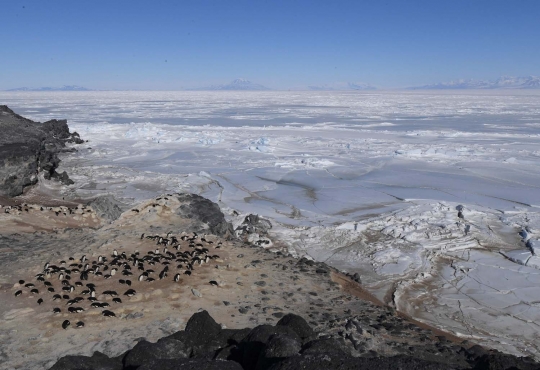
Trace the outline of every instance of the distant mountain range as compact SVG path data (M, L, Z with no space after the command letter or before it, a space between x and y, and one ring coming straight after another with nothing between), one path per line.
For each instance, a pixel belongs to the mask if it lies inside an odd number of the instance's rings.
M242 78L238 78L228 84L224 85L213 85L206 87L190 89L191 90L214 90L237 91L261 91L270 90L269 88Z
M519 77L503 76L497 79L489 81L483 80L463 80L463 79L416 87L412 87L408 89L540 89L540 77L536 76Z
M92 91L92 90L84 87L73 85L68 85L70 86L54 87L47 87L33 88L23 87L5 90L8 91Z
M347 83L338 83L318 85L312 86L308 86L308 89L314 91L325 91L348 90L376 90L375 86L365 83L357 83L349 82Z

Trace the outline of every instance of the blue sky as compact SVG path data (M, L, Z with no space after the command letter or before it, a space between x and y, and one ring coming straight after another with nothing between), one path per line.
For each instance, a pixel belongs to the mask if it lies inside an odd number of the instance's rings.
M47 0L25 1L13 0L2 4L0 70L0 88L55 86L75 84L98 89L176 89L222 83L241 77L275 88L285 88L345 82L366 82L381 87L403 87L461 78L492 79L502 75L540 75L540 1L455 0L403 1L297 1L291 0L145 1Z

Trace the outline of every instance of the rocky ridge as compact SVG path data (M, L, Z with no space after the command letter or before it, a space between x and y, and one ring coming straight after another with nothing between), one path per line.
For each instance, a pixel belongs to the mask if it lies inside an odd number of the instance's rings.
M72 149L66 149L66 143L83 143L77 132L70 133L66 120L52 120L42 123L32 121L15 113L5 105L0 105L0 196L14 197L21 194L26 186L37 184L40 172L44 179L56 179L65 184L73 183L66 172L60 173L56 172L60 161L58 154Z

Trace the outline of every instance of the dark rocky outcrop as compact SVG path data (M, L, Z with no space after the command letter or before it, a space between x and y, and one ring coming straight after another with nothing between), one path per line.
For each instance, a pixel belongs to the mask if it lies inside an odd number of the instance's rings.
M96 198L92 200L88 203L100 218L113 221L119 218L123 211L121 207L125 206L118 201L111 195L104 195Z
M122 370L123 366L121 358L110 358L104 354L96 351L91 357L83 356L66 356L61 358L50 370L71 370L75 369L82 370Z
M293 314L286 314L276 326L261 325L251 329L234 330L221 328L205 310L193 315L188 322L185 330L161 339L156 343L141 341L131 350L116 358L110 358L96 351L92 357L80 356L67 356L60 359L50 370L100 369L98 370L154 370L193 369L212 370L216 369L235 370L289 370L304 369L308 370L329 369L344 370L363 369L440 370L445 369L526 370L539 369L540 365L529 358L521 358L476 346L467 349L450 343L446 347L441 341L431 344L438 354L431 355L410 345L406 354L387 356L373 352L362 356L354 356L342 338L318 338L307 322L302 318Z
M235 229L237 235L251 234L256 233L262 235L266 235L272 227L272 225L270 221L262 218L258 215L254 214L250 214L245 217L243 222Z
M198 232L206 232L220 236L233 236L233 229L231 224L226 221L224 215L217 204L199 195L188 193L175 194L179 201L183 203L177 210L176 213L181 216L191 220L191 226L186 228L188 230Z
M51 120L44 123L34 122L15 113L5 105L0 105L0 195L11 197L22 194L24 187L38 183L38 172L43 173L45 179L54 179L68 185L73 183L65 172L58 174L56 170L60 162L58 154L64 151L70 151L66 148L66 143L83 143L77 132L70 133L66 120Z

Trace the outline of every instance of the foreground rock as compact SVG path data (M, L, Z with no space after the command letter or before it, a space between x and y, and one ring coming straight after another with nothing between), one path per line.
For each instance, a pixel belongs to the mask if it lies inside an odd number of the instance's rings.
M35 122L18 115L4 105L0 105L0 196L12 197L22 194L24 187L38 183L38 173L42 172L45 179L56 179L65 184L73 184L66 172L60 173L55 172L60 162L57 154L66 150L66 142L82 143L78 133L70 133L66 120L51 120L44 123Z
M415 351L415 347L410 347L406 354L391 356L383 356L373 353L368 356L355 357L342 340L333 338L319 338L303 318L293 314L286 315L275 325L260 325L251 329L222 329L206 311L201 311L190 318L184 330L163 338L154 343L142 340L134 348L119 356L112 358L96 351L91 357L79 356L67 356L60 359L50 370L100 369L107 370L228 369L260 370L333 369L389 369L414 370L465 369L538 369L540 365L527 358L520 358L474 347L470 349L459 347L449 355L442 350L440 356L427 357L424 353Z

